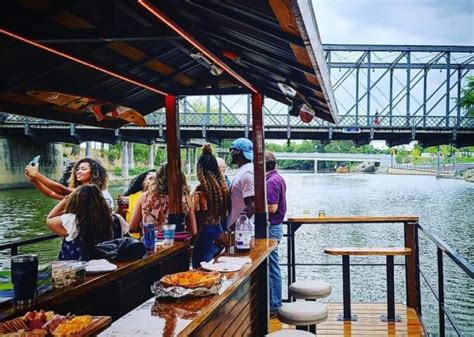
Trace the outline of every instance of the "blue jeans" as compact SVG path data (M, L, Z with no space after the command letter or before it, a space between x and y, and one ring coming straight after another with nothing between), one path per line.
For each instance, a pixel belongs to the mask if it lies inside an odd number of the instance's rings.
M270 253L269 258L269 270L270 292L270 311L276 311L282 304L282 286L281 271L279 261L278 246L274 251ZM269 238L278 240L278 244L281 240L283 235L282 228L282 223L277 225L270 225L269 230Z
M193 249L192 258L192 264L194 269L200 267L200 262L204 261L206 262L210 261L213 257L220 249L214 244L214 242L223 231L221 225L217 224L218 225L205 225L201 226L198 236Z

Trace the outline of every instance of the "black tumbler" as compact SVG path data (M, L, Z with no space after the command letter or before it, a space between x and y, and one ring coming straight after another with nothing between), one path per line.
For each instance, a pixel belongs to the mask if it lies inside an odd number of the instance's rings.
M17 305L22 305L31 303L35 297L37 288L38 270L38 256L33 254L31 255L23 255L13 256L11 259L11 277L14 290L14 300Z

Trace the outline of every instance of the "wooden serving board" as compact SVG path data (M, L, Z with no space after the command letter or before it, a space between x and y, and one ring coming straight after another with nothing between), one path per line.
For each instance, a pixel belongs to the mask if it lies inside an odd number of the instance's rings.
M80 337L95 336L110 326L112 322L112 318L109 316L92 316L92 321L86 328L79 332L70 336L74 337Z

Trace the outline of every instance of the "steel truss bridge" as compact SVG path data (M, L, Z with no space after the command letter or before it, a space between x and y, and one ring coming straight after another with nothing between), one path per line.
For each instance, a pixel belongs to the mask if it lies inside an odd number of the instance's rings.
M265 101L265 138L270 139L314 139L326 142L333 140L352 140L359 145L368 143L373 140L385 140L389 146L405 144L417 139L422 146L450 144L460 147L474 144L474 117L457 104L469 76L473 76L474 62L474 46L401 46L379 45L324 45L339 112L339 122L334 126L318 119L306 125L297 118L289 116L287 106L271 100ZM114 143L121 140L151 144L166 138L166 128L164 112L158 111L147 116L148 127L142 128L128 125L116 130L110 130L8 115L0 117L0 137L30 137L48 141L69 142L96 141ZM251 135L250 98L246 96L214 96L210 97L185 97L180 100L180 111L181 137L184 143L195 138L205 138L212 142Z

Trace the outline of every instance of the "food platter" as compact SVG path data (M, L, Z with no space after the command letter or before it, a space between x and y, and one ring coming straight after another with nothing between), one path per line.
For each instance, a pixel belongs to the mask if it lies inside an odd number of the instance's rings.
M221 275L219 272L214 271L210 272L206 272L197 270L183 272L167 275L161 278L160 282L166 287L170 287L174 286L183 287L191 289L196 288L209 288L219 282Z

